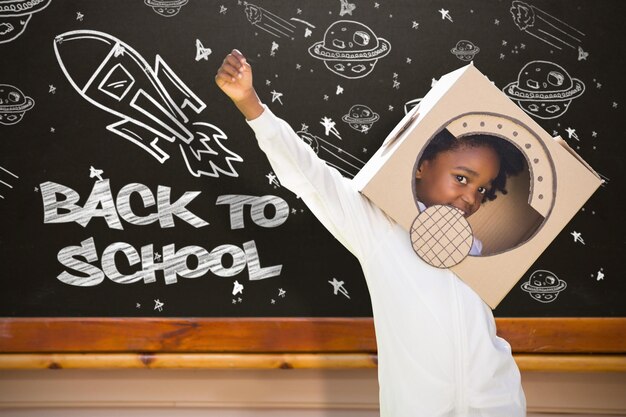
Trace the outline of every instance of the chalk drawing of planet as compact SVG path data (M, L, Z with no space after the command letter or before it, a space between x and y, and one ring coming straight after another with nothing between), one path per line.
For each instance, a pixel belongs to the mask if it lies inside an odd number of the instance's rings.
M349 79L361 78L371 73L379 59L387 55L391 49L390 43L384 39L377 37L371 29L365 25L356 21L340 20L329 26L324 35L324 39L316 43L309 48L309 52L313 57L324 61L326 67L334 73Z
M8 125L12 125L21 121L26 111L30 110L34 105L34 100L30 97L25 96L18 88L10 85L0 84L0 124Z
M470 41L466 40L461 40L457 42L454 48L451 49L451 53L455 55L459 59L463 61L472 61L474 57L481 49Z
M376 113L366 105L356 104L351 107L347 114L343 115L342 120L350 125L350 127L358 131L363 132L367 132L375 122L379 120L379 115Z
M559 279L556 275L549 271L543 270L537 270L531 274L529 281L522 284L521 288L525 291L535 300L544 303L553 302L557 297L559 293L567 287L567 285L565 281Z
M0 0L0 43L8 42L18 37L25 29L32 15L46 8L49 4L51 0Z
M519 73L517 81L509 83L503 90L506 95L515 102L526 112L541 119L552 119L563 115L567 110L573 99L581 96L585 89L584 83L577 79L571 77L566 70L557 64L546 61L531 61L523 67Z
M187 4L189 0L144 0L145 4L153 8L154 11L160 15L166 17L171 17L176 15L180 11L181 7Z

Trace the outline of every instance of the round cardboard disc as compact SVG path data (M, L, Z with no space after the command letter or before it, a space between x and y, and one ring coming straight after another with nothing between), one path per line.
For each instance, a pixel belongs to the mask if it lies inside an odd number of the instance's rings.
M434 205L421 212L414 220L410 232L413 249L420 258L431 265L440 268L449 268L461 262L469 253L473 243L473 233L471 227L459 209L450 206Z

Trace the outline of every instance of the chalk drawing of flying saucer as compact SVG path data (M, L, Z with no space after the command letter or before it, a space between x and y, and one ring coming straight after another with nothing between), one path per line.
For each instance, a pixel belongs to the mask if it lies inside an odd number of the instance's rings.
M0 0L0 43L9 42L21 35L25 29L32 15L46 8L49 4L51 0Z
M457 42L454 48L451 49L451 53L455 55L459 59L463 61L472 61L476 55L481 49L470 41L466 40L461 40Z
M342 120L350 125L351 128L360 132L367 132L375 122L379 120L379 115L366 105L356 104L351 107L347 114L343 115Z
M144 3L149 6L158 14L165 17L172 17L179 13L181 8L188 3L188 0L144 0Z
M369 27L359 22L347 20L340 20L330 25L326 31L323 40L314 44L309 48L309 52L313 57L324 61L326 67L334 73L349 79L361 78L371 73L379 59L387 55L391 49L391 45L387 40L377 37Z
M544 270L538 270L532 273L528 281L521 285L521 289L529 293L529 295L535 300L544 303L549 303L555 300L560 292L564 290L567 286L566 282L560 279L552 272Z
M34 105L34 100L30 97L25 96L20 89L11 85L0 84L0 124L7 125L12 125L21 121L26 111L32 109Z
M564 68L557 64L546 61L537 60L527 63L519 72L517 81L509 83L503 90L506 95L520 106L526 113L541 119L552 119L563 115L567 110L573 99L581 96L585 90L585 86L583 82L570 76Z

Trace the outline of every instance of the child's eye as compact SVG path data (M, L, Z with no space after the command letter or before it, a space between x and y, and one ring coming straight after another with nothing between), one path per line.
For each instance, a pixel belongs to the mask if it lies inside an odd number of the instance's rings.
M487 189L484 187L479 187L478 190L479 193L484 195L485 193L486 195Z
M459 183L463 184L467 184L467 178L465 176L461 175L456 175L456 178Z

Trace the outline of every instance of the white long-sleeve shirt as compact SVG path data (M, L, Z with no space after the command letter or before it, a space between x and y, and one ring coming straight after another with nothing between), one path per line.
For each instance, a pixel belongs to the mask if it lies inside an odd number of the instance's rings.
M254 131L260 147L266 154L275 173L283 186L296 193L329 231L360 261L371 297L378 350L378 371L380 410L383 417L446 416L516 417L525 415L525 399L518 370L508 343L496 335L495 320L489 307L450 270L432 267L421 260L413 250L408 233L356 190L351 181L319 159L312 149L302 141L289 125L266 108L260 117L248 122Z

